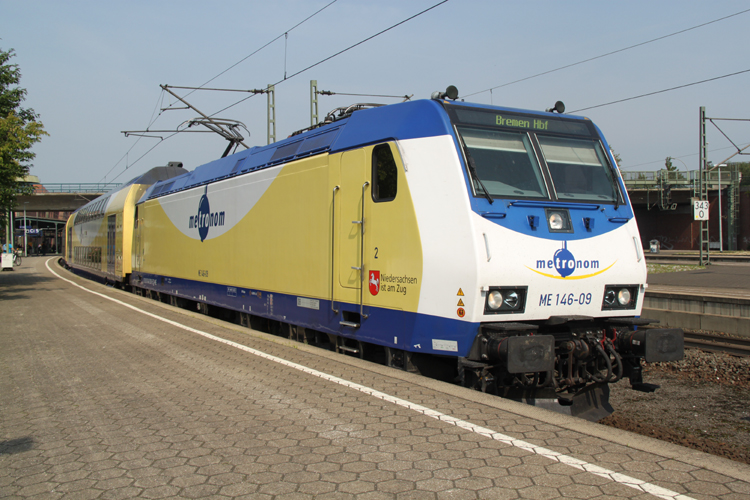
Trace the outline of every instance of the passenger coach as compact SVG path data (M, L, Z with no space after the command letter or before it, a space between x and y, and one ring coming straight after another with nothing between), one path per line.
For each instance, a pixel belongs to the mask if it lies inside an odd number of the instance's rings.
M132 241L135 204L150 186L158 181L187 173L179 162L172 162L168 166L154 168L124 185L86 204L69 217L66 226L65 261L69 267L108 282L128 284L131 271Z

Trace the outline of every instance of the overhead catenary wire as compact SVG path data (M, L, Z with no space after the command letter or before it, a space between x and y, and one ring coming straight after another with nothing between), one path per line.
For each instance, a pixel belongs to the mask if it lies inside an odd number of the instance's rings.
M265 48L272 44L283 36L288 36L289 33L338 1L339 0L333 0L283 33L254 51L205 82L198 88L202 88L245 61ZM146 128L148 130L155 122L164 110L163 105L159 107L159 100L163 103L164 93L163 89L157 101L157 105ZM142 137L140 135L124 155L115 164L100 181L101 182L121 163L138 143ZM158 143L149 149L145 154L140 156L136 161L127 165L123 171L114 178L116 179L125 171L135 164L147 154L164 141L172 137L177 134L173 134L164 138ZM185 97L198 90L196 89L188 93ZM162 108L157 115L156 110ZM172 109L170 104L166 109Z
M340 51L317 62L293 74L274 84L274 86L305 72L356 47L430 11L443 4L447 3L450 0L442 0L434 5L391 26ZM201 87L206 85L231 69L291 31L291 29L276 38L218 75L204 83ZM213 117L251 98L257 94L252 94L208 116ZM138 162L147 154L160 144L174 136L176 133L166 137L156 144L134 162L129 165L131 166ZM338 0L334 0L315 13L296 25L293 29L314 16ZM197 90L192 90L186 97ZM264 90L267 90L272 86L270 85Z
M292 27L265 44L218 74L199 86L198 88L202 88L226 73L275 42L283 37L288 37L289 33L317 15L339 0L332 0L332 1ZM193 92L189 92L185 97L189 96Z
M317 94L322 95L331 96L338 95L345 96L368 97L396 98L399 98L407 100L411 98L414 95L389 95L367 94L346 93L327 91L323 90L321 91L317 91Z
M584 60L518 80L467 95L467 97L516 83L564 69L648 44L737 16L749 12L750 8L742 11L656 38ZM409 21L449 1L444 0L367 38L290 75L287 75L286 60L286 52L285 59L284 78L274 85L280 84L360 45ZM733 76L750 71L746 70L739 72L687 84L628 98L579 109L571 112L579 112L657 94ZM222 75L283 36L288 37L288 33L335 2L334 0L304 20L236 63L203 84L204 86ZM212 117L217 115L249 99L252 95L235 102L210 115ZM173 136L165 137L164 141ZM115 165L120 163L122 159Z
M136 140L126 152L113 166L99 181L100 183L105 181L107 177L122 161L124 158L126 161L126 167L123 172L128 169L131 165L127 165L127 159L129 154L138 143L142 137L138 137ZM148 129L155 121L154 115L156 115L156 111L161 107L160 102L163 103L163 99L164 93L162 89L157 100L156 105L149 121ZM116 178L119 177L120 173Z
M716 118L707 118L711 123L735 148L735 149L740 150L740 146L736 145L729 137L714 121L750 121L750 119L738 119Z
M468 97L481 93L489 91L492 99L492 91L496 89L535 78L578 65L652 43L661 40L716 23L745 13L750 12L750 8L735 13L685 29L681 30L643 42L560 67L507 83L474 93L465 96ZM695 82L653 92L614 101L593 106L582 108L567 112L570 114L641 98L676 90L733 76L749 72L750 69ZM658 160L651 162L643 163L633 166L621 167L623 170L656 163L660 163L663 160ZM674 158L682 158L696 155L692 154ZM729 148L719 148L710 152L713 152Z
M317 62L288 76L272 85L274 86L278 85L336 57L381 35L426 13L449 1L450 0L443 0L427 8L383 30L360 41ZM210 115L212 117L233 107L249 99L254 96L248 96Z
M610 102L571 111L566 114L570 114L606 106L650 96L680 89L713 81L750 72L750 69L724 75L682 85L640 95L622 99ZM250 98L255 94L249 96L218 112L209 116L214 116L219 113L236 105ZM442 4L449 0L445 0Z
M154 149L165 141L178 134L180 132L176 132L163 138L144 153L128 166L128 168L131 167L137 163ZM113 178L111 182L113 182L128 169L126 168L125 170L121 171L118 175Z
M658 41L725 20L745 13L750 12L750 8L742 11L710 21L649 40L616 50L553 69L520 79L509 82L487 89L465 95L464 97L470 97L485 92L491 92L496 89L525 81L585 63L649 44Z
M639 95L613 101L583 108L571 111L565 114L571 114L579 112L602 107L624 102L676 90L709 82L750 72L750 69L728 74L703 80L661 90Z

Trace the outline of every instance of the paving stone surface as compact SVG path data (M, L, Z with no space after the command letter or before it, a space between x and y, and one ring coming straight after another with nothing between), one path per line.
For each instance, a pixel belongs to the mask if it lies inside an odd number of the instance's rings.
M127 498L377 499L658 498L649 492L672 492L692 498L750 499L750 467L565 417L226 324L88 282L52 265L57 273L96 292L193 328L427 408L422 412L264 358L161 321L75 287L49 273L42 258L28 258L22 267L0 276L0 498L122 499ZM624 482L596 471L607 469L630 479ZM638 490L623 483L634 480L647 483ZM524 441L525 445L498 438L502 436ZM564 458L556 458L538 450L547 450Z

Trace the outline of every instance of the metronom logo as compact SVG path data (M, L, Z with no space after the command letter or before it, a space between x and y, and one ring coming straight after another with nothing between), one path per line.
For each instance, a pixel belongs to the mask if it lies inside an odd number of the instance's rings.
M537 273L551 278L566 279L577 279L588 278L603 273L613 266L614 262L605 268L600 270L600 261L597 259L576 259L567 247L567 242L563 242L562 247L556 251L551 259L538 259L536 262L536 269L526 266L529 269ZM549 270L555 270L559 276L546 273L540 270Z
M204 192L199 202L198 212L195 216L190 216L189 221L189 229L198 229L199 234L201 241L204 241L208 235L209 227L223 226L225 222L225 212L223 211L211 212L207 193L208 185L206 185Z

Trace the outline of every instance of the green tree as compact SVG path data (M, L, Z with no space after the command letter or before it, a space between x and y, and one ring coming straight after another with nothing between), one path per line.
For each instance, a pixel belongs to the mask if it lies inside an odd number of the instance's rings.
M612 154L619 168L620 167L622 166L622 160L620 155L619 154L618 152L617 154L610 143L610 151Z
M4 227L8 211L13 210L18 192L30 192L31 187L23 183L23 179L29 172L35 153L31 152L31 147L41 140L42 136L48 135L34 110L20 107L26 96L26 90L18 86L21 75L18 65L8 63L15 53L13 49L6 51L0 50L0 227Z
M738 166L739 172L741 176L741 185L745 186L746 185L750 185L750 163L746 162L733 162L728 164L733 165L737 164Z
M665 162L665 166L666 170L670 171L676 171L677 167L673 165L672 158L670 157L666 157Z

